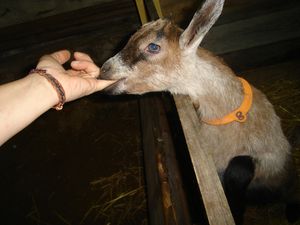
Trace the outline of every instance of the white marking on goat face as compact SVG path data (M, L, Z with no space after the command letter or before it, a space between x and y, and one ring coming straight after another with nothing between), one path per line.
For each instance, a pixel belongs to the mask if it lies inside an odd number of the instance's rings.
M101 73L100 77L103 79L109 79L116 80L120 79L125 78L129 75L130 72L130 68L126 65L125 66L124 62L120 56L120 53L119 53L112 57L104 63L101 69Z
M114 94L126 93L135 94L141 94L147 92L160 91L169 90L175 80L176 81L177 72L180 68L179 61L180 63L179 38L181 33L180 29L167 20L160 20L162 19L146 24L132 36L126 46L116 55L105 62L102 68L101 78L119 80L115 84L109 87L109 91Z

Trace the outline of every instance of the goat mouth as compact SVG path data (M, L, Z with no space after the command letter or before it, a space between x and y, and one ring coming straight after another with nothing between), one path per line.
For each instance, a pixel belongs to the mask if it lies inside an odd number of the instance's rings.
M108 86L102 90L104 93L112 95L115 95L120 94L125 92L119 89L120 85L125 79L126 78L122 78L118 80L108 79L104 79L106 80L117 81L112 84Z

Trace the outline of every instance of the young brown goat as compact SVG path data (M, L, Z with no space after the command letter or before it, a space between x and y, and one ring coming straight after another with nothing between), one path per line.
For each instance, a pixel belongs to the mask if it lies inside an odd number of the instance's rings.
M208 51L198 47L206 34L220 15L224 4L224 0L207 0L201 9L197 11L186 30L182 31L170 21L161 19L146 24L131 37L125 48L105 63L102 68L101 79L119 80L107 90L113 94L142 94L146 92L167 91L176 94L190 95L200 118L202 128L199 137L203 147L209 151L212 156L216 166L231 208L235 216L242 213L243 207L242 200L253 190L264 188L269 191L280 191L283 186L287 184L288 178L288 170L290 158L290 146L281 129L280 120L274 111L273 107L264 94L251 85L250 89L252 93L249 110L240 115L242 121L233 121L226 124L213 125L209 122L215 119L222 118L240 107L245 99L245 87L233 71L218 58ZM237 224L242 220L236 219Z

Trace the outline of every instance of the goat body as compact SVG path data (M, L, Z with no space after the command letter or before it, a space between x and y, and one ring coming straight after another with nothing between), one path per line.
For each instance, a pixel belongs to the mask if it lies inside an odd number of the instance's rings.
M239 107L243 100L244 95L241 83L233 71L217 57L203 48L198 48L204 36L215 22L221 13L224 0L207 0L201 9L197 11L186 30L182 30L168 20L161 19L146 24L131 37L125 48L106 62L102 68L101 78L119 80L110 87L108 91L113 94L142 94L147 92L168 91L174 94L190 95L200 119L207 120L221 118ZM253 102L250 110L247 115L247 121L243 123L233 122L225 125L217 126L201 123L201 132L199 138L204 149L211 154L228 196L237 190L230 185L240 183L241 188L249 190L264 187L269 190L277 190L287 183L287 171L290 155L290 146L281 129L280 120L274 111L273 107L264 94L252 86L253 96Z

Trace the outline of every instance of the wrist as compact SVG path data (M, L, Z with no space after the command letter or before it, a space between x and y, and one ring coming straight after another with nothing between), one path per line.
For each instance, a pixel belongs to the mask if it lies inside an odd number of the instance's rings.
M36 93L37 101L38 101L47 108L47 110L51 108L58 103L59 100L56 91L46 78L42 76L37 73L32 73L27 76L24 79L28 81L29 88L32 88Z
M54 106L52 107L56 109L56 110L60 110L62 109L64 104L66 101L66 97L64 89L58 80L44 69L34 69L29 73L32 74L36 74L43 78L47 80L48 84L51 84L52 88L53 91L54 89L56 93L58 98L58 103Z

